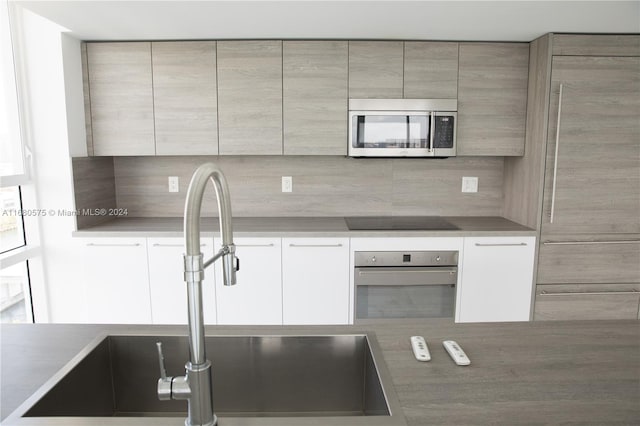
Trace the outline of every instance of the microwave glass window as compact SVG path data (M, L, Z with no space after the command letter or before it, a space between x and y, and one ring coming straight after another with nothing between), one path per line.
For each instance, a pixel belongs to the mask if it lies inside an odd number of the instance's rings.
M353 117L353 132L356 136L353 141L353 146L357 148L426 148L428 145L429 123L429 117L424 115L358 115Z

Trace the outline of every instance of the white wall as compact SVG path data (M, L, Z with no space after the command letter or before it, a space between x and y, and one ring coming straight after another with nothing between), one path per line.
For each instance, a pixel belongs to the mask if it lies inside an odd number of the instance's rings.
M84 105L84 98L82 80L82 72L81 41L62 32L61 37L61 43L63 63L63 69L64 85L66 104L67 131L70 154L73 157L79 156L83 157L87 157L86 130L85 126Z
M33 155L33 185L36 189L34 205L24 207L42 209L47 212L46 216L39 216L40 244L44 287L35 283L32 288L34 303L42 303L44 298L48 301L48 318L36 317L37 322L76 322L86 316L84 302L84 287L78 271L80 266L74 263L77 244L72 238L72 233L75 229L75 218L60 212L75 210L74 203L70 145L78 149L78 140L84 140L82 86L79 42L61 33L61 27L26 10L19 14L21 35L20 54L23 66L22 83L26 95L24 101L27 116L29 140ZM79 88L75 86L79 77Z

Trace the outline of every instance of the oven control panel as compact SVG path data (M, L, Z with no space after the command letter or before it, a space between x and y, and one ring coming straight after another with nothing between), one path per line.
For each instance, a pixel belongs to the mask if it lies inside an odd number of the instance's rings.
M382 267L405 266L457 266L458 262L458 251L395 251L393 252L355 252L355 267L365 266L372 267L378 266Z

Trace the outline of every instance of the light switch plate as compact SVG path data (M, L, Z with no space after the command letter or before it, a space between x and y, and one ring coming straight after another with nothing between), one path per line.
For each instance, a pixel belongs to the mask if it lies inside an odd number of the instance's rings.
M170 193L175 193L179 192L179 177L175 176L169 176L168 179L168 189Z
M462 192L465 193L465 192L470 193L474 193L478 192L478 177L462 177Z
M290 176L282 176L282 191L283 193L288 192L292 192L292 177Z

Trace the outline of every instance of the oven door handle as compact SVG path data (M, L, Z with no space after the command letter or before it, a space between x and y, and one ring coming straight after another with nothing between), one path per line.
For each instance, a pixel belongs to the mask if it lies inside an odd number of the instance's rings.
M396 286L419 285L455 285L457 282L457 267L368 267L360 268L356 267L354 281L357 286Z

